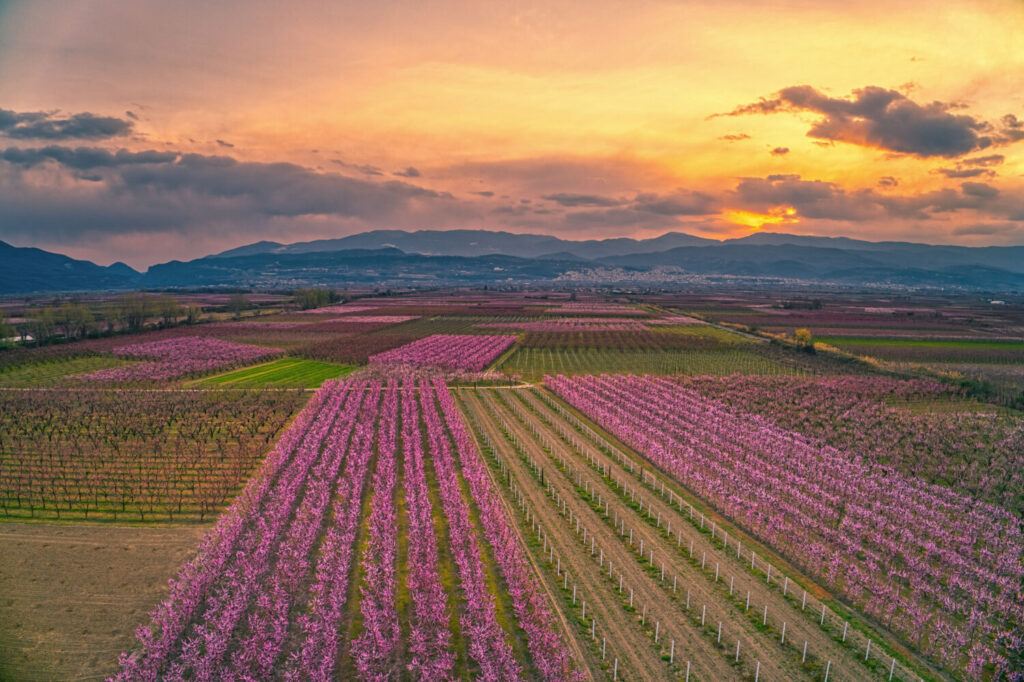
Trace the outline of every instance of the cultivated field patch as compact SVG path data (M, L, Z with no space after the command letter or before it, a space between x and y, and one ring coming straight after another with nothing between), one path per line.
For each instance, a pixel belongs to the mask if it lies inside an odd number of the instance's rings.
M0 390L0 517L10 519L99 520L148 522L205 519L221 509L260 461L279 431L307 397L300 391L215 391L108 389Z
M192 385L204 387L228 387L247 388L263 386L280 387L318 388L325 380L342 377L357 368L351 366L294 358L283 358L276 361L206 378Z

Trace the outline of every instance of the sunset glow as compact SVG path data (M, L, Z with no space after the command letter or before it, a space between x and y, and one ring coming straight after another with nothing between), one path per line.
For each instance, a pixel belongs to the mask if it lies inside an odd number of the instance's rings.
M56 246L76 256L142 265L173 257L189 258L260 239L291 241L339 236L373 228L432 229L479 227L580 238L651 235L676 230L716 239L735 235L738 226L812 234L979 245L1024 243L1024 144L1024 5L1006 0L928 4L916 1L844 3L738 1L700 2L412 3L227 2L190 4L51 1L0 3L0 237L19 245ZM154 161L92 161L71 151L78 149L164 155ZM92 129L80 114L108 120L108 129ZM222 165L214 183L206 174L213 163Z

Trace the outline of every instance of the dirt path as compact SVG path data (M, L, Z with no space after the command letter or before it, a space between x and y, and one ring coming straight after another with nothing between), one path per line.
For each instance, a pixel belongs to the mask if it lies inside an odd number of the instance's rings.
M538 466L544 469L545 488L517 455L507 462L518 474L525 490L537 503L535 509L548 526L553 525L550 539L575 573L588 573L596 564L599 579L591 581L583 593L589 602L597 600L610 611L609 616L621 623L624 617L629 626L624 628L618 625L604 628L620 631L614 634L627 637L622 644L616 643L616 652L620 653L619 646L630 646L638 660L627 661L636 677L647 679L684 674L687 660L692 663L692 679L736 679L737 673L723 657L711 654L697 641L699 624L680 617L666 602L663 590L629 551L615 539L613 530L598 518L598 512L576 494L570 481L544 460L539 444L530 442L529 435L494 403L491 396L483 396L478 408L501 420ZM674 664L670 666L660 658L668 656L674 646ZM580 579L572 573L569 584ZM632 595L633 610L627 609ZM655 663L645 662L650 660L652 653Z
M804 576L799 576L800 582L808 588L806 594L797 581L768 570L762 556L751 556L752 541L733 529L731 537L719 524L721 520L695 512L675 494L660 487L658 477L637 467L634 474L616 458L608 456L581 436L573 438L574 446L568 446L558 432L573 434L572 426L534 393L517 392L530 407L544 417L535 424L545 436L557 441L568 454L576 448L584 455L573 453L574 460L592 481L624 502L637 502L624 513L631 524L648 541L670 556L674 554L695 568L694 579L718 594L725 609L746 612L745 595L750 592L750 610L762 616L767 605L767 632L762 625L762 618L746 614L742 619L753 623L763 639L769 636L774 642L775 655L802 658L803 643L807 641L807 660L814 663L818 677L828 663L831 679L889 679L891 656L880 654L878 638L874 639L872 656L879 664L872 670L863 663L870 637L850 627L830 609L826 609L824 622L828 630L821 627L821 602L815 597L827 593ZM897 661L894 679L918 679ZM610 487L599 471L605 471L621 488ZM785 646L780 642L783 622L786 628ZM693 560L688 558L692 542ZM758 570L751 570L751 558ZM734 597L727 597L732 586ZM766 647L769 656L773 647Z
M193 554L209 525L134 527L86 524L58 525L8 522L0 524L0 680L100 680L116 672L118 656L133 645L135 627L148 621L149 612L167 594L167 582Z

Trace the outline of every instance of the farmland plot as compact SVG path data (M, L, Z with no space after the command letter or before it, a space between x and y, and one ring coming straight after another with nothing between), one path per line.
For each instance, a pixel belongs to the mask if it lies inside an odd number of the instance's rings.
M581 375L608 372L629 372L659 374L726 375L735 373L764 374L790 374L799 371L755 351L742 348L715 350L666 350L655 352L645 350L614 348L540 348L518 347L497 366L500 371L536 381L549 374Z
M726 408L672 382L654 377L596 377L569 379L551 378L550 387L661 468L756 534L868 614L896 632L943 667L971 678L1019 671L1022 568L1018 559L1024 551L1019 522L1012 514L910 477L875 468L854 454L823 446L754 416Z
M326 383L279 441L257 474L204 540L195 559L184 567L149 625L139 630L139 646L122 657L118 679L380 679L405 676L430 679L473 677L494 680L535 679L561 680L574 678L572 659L549 599L542 590L445 385L439 382L338 381Z
M589 642L607 668L617 658L618 674L633 679L684 677L689 664L691 679L729 679L764 675L764 679L823 679L873 679L917 679L916 675L888 652L877 636L849 626L848 621L820 601L821 591L809 581L771 568L746 535L696 512L651 472L603 439L593 440L547 397L514 389L494 390L461 391L472 424L495 457L495 465L528 512L540 560L565 586L578 615L580 602L586 600L591 618L583 624L583 647Z
M219 510L256 467L265 450L307 396L295 391L256 392L223 390L210 391L77 389L0 390L0 512L6 518L165 521L202 520Z

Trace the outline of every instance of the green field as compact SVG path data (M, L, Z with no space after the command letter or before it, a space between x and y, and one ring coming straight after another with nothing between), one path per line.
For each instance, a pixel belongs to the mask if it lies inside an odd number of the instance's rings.
M714 375L728 375L736 373L765 375L794 374L796 370L754 352L739 349L683 351L668 350L655 353L647 351L606 348L532 348L518 347L496 369L511 375L519 375L526 380L537 381L547 374L597 374L606 373Z
M189 384L195 386L223 386L242 387L265 386L317 388L326 380L344 376L356 369L356 367L296 358L283 358L275 361L214 376Z

